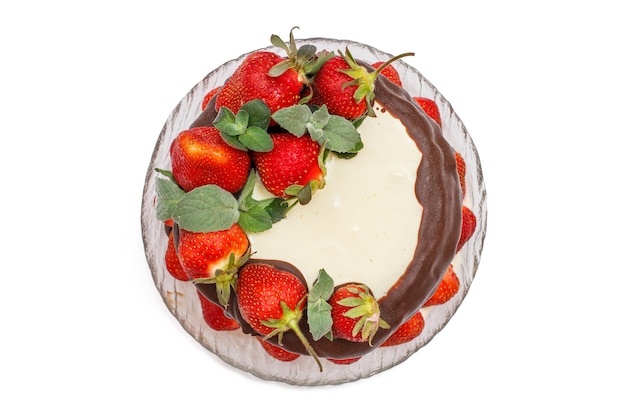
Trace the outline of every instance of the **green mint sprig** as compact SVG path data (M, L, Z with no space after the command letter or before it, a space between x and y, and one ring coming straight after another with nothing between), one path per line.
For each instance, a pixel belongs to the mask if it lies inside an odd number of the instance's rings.
M329 114L326 104L318 108L312 108L305 104L299 104L278 110L271 117L283 128L294 135L300 137L308 132L312 139L316 141L326 149L337 153L346 154L353 154L362 149L363 145L360 134L353 123L345 118L340 116Z
M273 142L267 131L270 122L271 112L268 106L261 99L255 99L244 104L235 115L229 108L222 105L213 123L214 127L218 129L223 140L234 148L246 151L247 150L262 152L266 152L273 149Z
M310 331L313 338L316 341L323 337L332 340L332 324L331 307L328 301L332 294L334 289L334 284L333 280L324 269L321 269L317 279L313 284L307 298L307 318Z

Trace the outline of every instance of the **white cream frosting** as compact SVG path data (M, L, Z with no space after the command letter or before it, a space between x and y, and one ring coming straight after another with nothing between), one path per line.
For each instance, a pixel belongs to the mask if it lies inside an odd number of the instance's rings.
M400 121L388 112L380 111L380 106L376 103L377 118L368 117L359 128L364 147L355 158L346 160L330 155L326 164L327 171L325 187L315 193L311 202L303 206L298 205L289 212L287 218L277 223L268 231L249 235L255 258L283 260L296 266L304 275L310 287L317 277L320 269L325 269L337 285L348 282L360 282L369 286L375 297L381 298L403 273L414 255L423 210L415 195L416 174L422 155ZM261 187L254 191L257 198L265 197L269 194Z

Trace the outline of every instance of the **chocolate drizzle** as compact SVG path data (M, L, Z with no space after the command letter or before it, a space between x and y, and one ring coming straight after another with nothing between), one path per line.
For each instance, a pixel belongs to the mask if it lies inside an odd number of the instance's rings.
M462 201L453 148L443 138L441 130L423 111L407 92L382 76L376 79L376 101L385 109L401 120L423 155L417 173L415 192L418 200L423 207L418 243L412 260L394 286L379 300L381 315L390 325L390 330L378 330L371 347L368 343L360 343L337 339L332 342L324 338L314 342L310 337L305 317L301 321L300 326L319 356L340 359L359 357L373 350L381 344L407 319L417 312L434 291L455 254L461 228L461 217ZM193 123L191 127L211 125L216 115L214 97L205 110ZM305 355L306 351L293 332L287 332L283 337L283 349ZM227 312L240 323L244 332L255 334L239 313L236 297L233 295ZM265 262L278 268L292 272L304 281L302 274L296 267L283 261L254 259L249 262ZM213 301L218 301L214 285L198 284L198 290ZM275 343L277 339L269 339Z

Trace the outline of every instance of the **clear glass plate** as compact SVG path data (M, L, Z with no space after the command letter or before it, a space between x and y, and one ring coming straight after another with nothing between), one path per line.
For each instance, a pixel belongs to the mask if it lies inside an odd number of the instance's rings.
M172 142L180 131L187 129L200 113L204 95L213 88L222 85L246 55L228 62L211 72L185 95L169 116L158 139L149 165L144 187L141 218L145 254L156 286L168 308L187 332L210 351L231 365L264 379L281 381L298 385L320 385L344 383L377 374L402 362L429 342L447 323L456 311L469 289L479 264L486 230L487 211L486 194L478 153L469 134L449 103L416 69L401 61L393 63L400 74L405 89L413 95L431 98L439 105L444 137L464 157L467 167L467 194L464 204L473 210L477 218L476 232L453 261L455 270L461 282L460 292L444 305L423 308L426 326L420 337L400 346L379 348L348 365L338 365L323 359L324 371L320 372L315 363L310 357L303 356L291 362L281 362L269 356L255 338L238 331L214 331L204 322L197 293L192 283L177 280L168 273L164 260L168 240L162 222L158 221L155 214L156 178L155 168L170 169L169 149ZM372 47L350 41L315 38L297 41L316 45L319 50L345 50L346 45L356 58L370 63L388 60L391 56ZM262 49L280 53L284 52L274 47Z

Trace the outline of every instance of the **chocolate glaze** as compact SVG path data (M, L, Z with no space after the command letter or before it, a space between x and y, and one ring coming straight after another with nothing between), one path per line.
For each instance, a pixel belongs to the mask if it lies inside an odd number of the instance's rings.
M340 359L359 357L373 350L381 344L405 321L421 308L425 301L432 295L456 252L456 246L460 235L462 201L453 148L444 140L440 127L427 116L406 91L383 77L378 77L375 86L376 100L381 106L401 120L423 155L417 173L415 192L418 200L423 207L423 211L418 240L413 259L395 284L379 302L382 317L390 326L390 330L380 329L374 337L372 344L335 339L331 342L325 338L315 341L311 339L305 316L301 321L300 326L319 356ZM233 293L226 312L240 323L245 333L255 333L240 315L236 297ZM287 332L283 337L283 349L305 355L306 351L293 332ZM216 115L214 97L205 110L190 127L211 125ZM249 262L263 262L293 273L305 282L304 277L296 267L284 261L254 259ZM198 284L198 290L213 301L218 301L214 285ZM273 337L272 342L277 343L277 339Z

